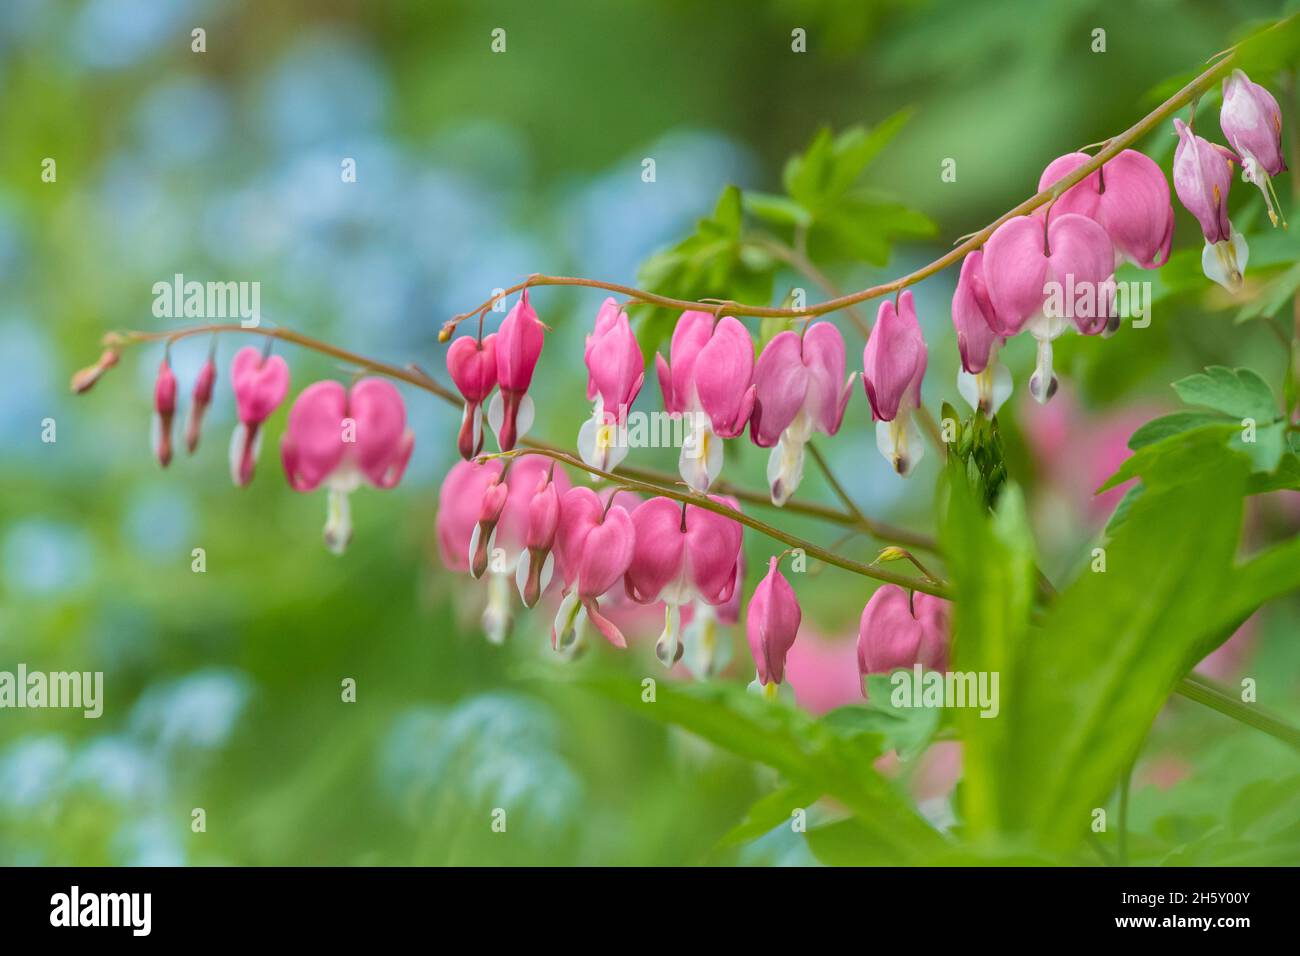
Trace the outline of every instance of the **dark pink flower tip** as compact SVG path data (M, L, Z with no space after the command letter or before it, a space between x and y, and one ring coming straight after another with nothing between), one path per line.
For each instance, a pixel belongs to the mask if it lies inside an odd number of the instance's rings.
M909 410L920 406L921 386L927 362L927 349L918 323L911 290L904 290L899 298L897 308L892 300L886 300L881 305L863 353L863 377L864 387L873 411L873 419L880 421L893 421L905 403Z
M528 290L524 289L519 300L503 321L496 336L495 347L497 372L496 378L503 391L522 393L528 390L544 344L544 326L529 303Z
M781 683L784 678L786 658L795 641L801 621L801 611L794 590L779 570L777 557L771 557L767 574L757 586L747 609L746 620L747 639L756 665L760 684Z
M458 461L447 473L440 488L435 528L439 554L443 564L450 570L463 573L469 570L469 552L474 531L478 523L483 497L489 483L495 482L503 467L502 459L494 459L486 462L470 461Z
M388 489L398 485L413 449L414 435L406 426L405 404L398 389L385 379L363 378L349 390L333 380L313 383L299 395L292 406L280 451L289 483L296 491L312 491L326 480L348 491L363 479L374 487Z
M289 369L284 359L277 355L264 356L260 350L251 346L245 346L236 353L232 363L231 382L240 421L251 429L260 424L273 413L287 395L290 381Z
M153 440L154 452L163 468L167 467L172 457L172 423L176 406L177 382L165 355L159 367L154 390L154 407Z
M1021 216L1008 220L996 230L985 245L982 265L985 285L1001 332L1008 336L1018 333L1034 320L1042 317L1050 282L1078 287L1092 286L1102 295L1114 270L1114 249L1110 238L1102 227L1087 217L1072 213L1057 216L1053 211L1045 230L1043 221L1033 217ZM1076 316L1074 320L1080 331L1094 332L1103 329L1108 315L1099 307L1096 315Z
M497 385L496 334L489 334L480 340L472 336L463 336L453 341L447 351L446 361L449 375L468 404L481 404Z
M1275 176L1287 170L1283 155L1281 131L1281 114L1277 101L1266 88L1251 81L1243 71L1236 69L1224 81L1220 122L1225 138L1244 162L1251 162L1267 176Z
M644 382L644 359L626 314L618 306L613 298L605 300L596 318L594 332L587 337L584 358L589 375L587 393L589 399L600 397L606 414L616 421L623 422L627 410L636 398Z
M1181 202L1196 217L1208 244L1231 239L1232 229L1228 213L1228 195L1231 185L1235 155L1225 148L1211 143L1194 133L1180 118L1173 121L1179 140L1175 153L1173 167L1173 179L1175 190Z
M964 258L952 303L952 318L955 329L962 366L970 375L978 374L987 368L993 348L1003 340L996 330L997 321L984 279L983 266L983 253L976 249Z
M910 594L898 585L886 584L876 590L861 614L857 650L859 675L887 673L897 668L909 668L918 663L929 669L941 669L946 666L949 637L949 602L920 593Z

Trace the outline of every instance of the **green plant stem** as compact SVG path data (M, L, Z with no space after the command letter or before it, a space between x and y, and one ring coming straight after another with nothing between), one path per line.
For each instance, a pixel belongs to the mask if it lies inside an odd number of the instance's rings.
M1118 816L1118 865L1123 866L1128 866L1127 834L1129 801L1132 775L1135 764L1130 764L1123 775L1120 784Z
M1176 689L1178 694L1270 735L1300 751L1300 730L1290 725L1283 719L1254 705L1247 705L1215 683L1194 673L1182 680Z

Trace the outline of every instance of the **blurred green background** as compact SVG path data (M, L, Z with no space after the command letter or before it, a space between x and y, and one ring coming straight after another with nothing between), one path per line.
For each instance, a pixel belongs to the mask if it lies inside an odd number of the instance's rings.
M151 388L161 349L135 349L86 397L68 394L68 375L96 358L105 331L175 326L152 316L152 283L171 278L260 281L265 320L398 364L413 361L442 377L441 322L534 271L634 282L640 262L688 233L728 184L775 193L783 164L824 126L872 125L909 106L912 119L872 167L869 184L934 220L933 239L894 247L889 263L832 262L837 284L852 289L921 265L1034 191L1041 168L1057 155L1123 130L1157 103L1148 91L1195 67L1281 4L1262 2L895 2L764 0L582 2L6 0L0 17L0 669L105 671L106 713L96 722L69 711L0 711L0 862L38 864L808 863L813 857L787 827L739 850L716 844L772 782L769 773L566 683L574 668L604 666L658 677L652 620L626 655L599 648L573 666L551 660L547 613L521 614L507 647L488 646L477 627L481 588L440 568L432 541L438 484L455 457L456 412L420 392L406 392L417 444L400 489L354 495L355 541L341 560L322 547L323 496L291 493L277 463L286 406L271 418L256 481L232 488L224 457L234 418L226 367L238 337L223 337L216 397L199 451L161 472L149 451ZM1264 322L1236 325L1211 296L1161 301L1150 330L1060 345L1058 420L1035 420L1021 404L1031 356L1023 341L1007 350L1019 391L1003 416L1016 478L1030 490L1045 569L1060 580L1078 571L1100 527L1087 496L1109 472L1091 473L1135 425L1175 405L1167 384L1208 364L1250 365L1279 382L1284 359ZM1132 797L1135 829L1205 826L1226 793L1276 773L1280 745L1179 701L1154 728ZM580 344L603 293L539 290L533 304L551 327L536 390L540 436L571 447L587 410ZM858 392L829 457L867 514L932 531L933 459L905 483L876 455L867 405ZM1263 612L1225 671L1266 674L1273 708L1300 717L1294 605ZM871 589L832 568L799 584L807 631L845 644ZM916 290L931 355L926 402L956 401L950 271ZM1295 502L1270 496L1250 524L1259 541L1295 532ZM348 371L319 356L287 348L294 388ZM765 452L733 442L726 477L762 488ZM183 404L208 342L193 338L173 350ZM747 534L750 587L772 546ZM784 526L830 545L835 530L786 517ZM1194 223L1180 210L1175 248L1200 247ZM1033 437L1067 425L1074 457ZM734 680L753 676L742 634L735 634ZM637 462L673 469L670 452L633 452ZM357 183L340 183L341 158L357 159ZM492 807L509 810L507 833L490 831ZM1163 130L1148 149L1166 161L1173 139ZM811 472L800 494L832 500ZM41 182L43 158L57 160L57 183ZM868 561L876 549L860 539L844 549ZM207 573L190 571L194 547L206 549ZM206 53L190 52L193 28L206 29ZM807 30L807 53L791 52L793 29ZM956 159L956 182L939 182L943 159ZM42 419L56 419L57 442L41 442ZM190 831L194 807L206 810L207 832ZM506 29L506 53L490 51L493 29ZM356 703L339 699L343 679L356 679ZM846 322L851 367L862 341ZM1096 27L1106 29L1107 52L1091 51ZM656 182L641 181L645 157L656 159ZM783 275L773 299L804 281ZM640 401L658 407L653 380Z

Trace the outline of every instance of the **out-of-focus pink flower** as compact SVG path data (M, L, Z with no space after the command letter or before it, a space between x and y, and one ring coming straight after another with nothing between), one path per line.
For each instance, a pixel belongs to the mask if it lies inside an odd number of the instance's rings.
M1174 217L1168 184L1159 165L1142 153L1127 148L1066 191L1051 208L1053 217L1068 213L1080 214L1095 221L1105 229L1114 246L1116 266L1126 260L1146 269L1156 268L1167 262L1172 236ZM1075 152L1057 158L1043 172L1039 184L1040 192L1092 159L1087 153ZM1045 216L1047 207L1039 207Z
M507 315L496 334L495 347L498 389L488 408L489 423L497 437L500 449L505 452L513 449L518 439L530 430L534 416L533 404L527 393L544 344L544 326L528 302L528 290L524 289L518 302Z
M886 584L878 588L864 608L860 621L857 648L858 672L863 679L870 674L885 674L897 668L909 668L919 663L925 668L940 670L946 666L949 637L949 607L947 601L918 592L910 594L897 585Z
M667 412L687 416L690 432L683 444L678 466L683 478L691 488L703 494L716 479L723 465L723 450L718 438L735 438L744 431L754 407L756 389L753 384L754 348L750 333L736 318L724 317L714 326L710 313L689 310L681 315L670 342L670 364L660 355L656 356L657 371Z
M709 605L720 605L729 601L737 582L736 566L740 558L742 527L738 521L696 505L684 505L669 498L657 497L641 504L632 514L637 546L625 578L627 594L642 604L663 600L667 606L665 628L656 645L656 652L664 666L671 666L683 653L680 637L680 606L698 599ZM711 497L714 502L726 504L725 498Z
M1180 119L1173 120L1179 139L1173 162L1173 179L1175 190L1181 202L1199 221L1206 243L1202 255L1202 266L1206 276L1230 292L1239 291L1248 259L1248 248L1244 237L1232 227L1228 213L1228 196L1232 180L1233 164L1238 158L1227 148L1209 142L1196 134Z
M626 647L626 640L617 626L599 612L599 598L614 587L626 572L633 558L636 541L636 531L631 516L615 499L603 505L594 491L586 487L575 487L566 492L561 500L559 528L556 540L565 579L565 597L556 616L552 632L552 644L558 650L569 650L576 641L575 623L580 611L585 611L587 618L610 643L617 647Z
M857 668L856 642L852 639L834 639L809 631L806 626L787 655L785 672L799 706L814 714L822 714L839 707L860 701L862 696L861 681Z
M975 250L964 257L952 303L952 319L956 332L961 364L957 381L958 391L971 407L988 416L995 414L1012 392L1010 371L996 362L996 353L1005 340L993 329L997 323L984 279L982 250Z
M1053 210L1043 220L1025 215L1005 221L991 236L984 248L983 274L992 308L991 319L1001 326L997 331L1007 337L1027 330L1038 342L1038 362L1029 386L1032 396L1044 403L1054 394L1057 383L1052 371L1052 341L1072 326L1086 335L1104 332L1114 311L1114 250L1110 237L1098 223L1076 212L1057 215Z
M877 426L877 447L900 475L906 475L923 456L924 448L919 432L911 419L911 412L920 406L922 381L926 368L928 351L918 323L911 291L906 289L899 297L897 307L891 299L882 302L863 353L863 383Z
M778 333L764 348L753 373L756 397L750 422L750 438L761 447L772 448L767 473L773 504L783 505L800 484L803 469L804 447L816 431L829 436L838 433L852 388L853 373L845 377L846 365L845 345L839 330L831 322L818 322L801 335L789 330Z
M1128 483L1096 495L1096 490L1132 455L1127 443L1133 432L1148 421L1164 413L1160 407L1146 404L1089 416L1079 405L1072 393L1066 392L1044 408L1026 403L1022 408L1022 423L1029 448L1045 480L1042 484L1063 496L1055 507L1063 505L1090 529L1102 528L1127 489Z
M154 452L163 468L167 467L172 457L172 423L175 411L177 390L177 383L168 360L165 355L159 367L154 392L153 439Z
M251 346L246 346L237 352L232 362L231 375L231 386L235 397L239 422L232 437L230 449L231 478L237 486L244 486L251 480L261 444L261 425L275 410L287 395L290 379L287 363L279 355L268 355Z
M481 451L483 443L482 416L481 404L497 385L496 334L489 334L480 340L471 336L464 336L453 341L447 352L447 365L450 376L465 400L462 422L458 437L458 451L463 459L471 459Z
M185 436L187 452L193 454L199 442L203 418L212 398L215 381L216 369L214 356L210 353L200 369L191 394L191 401Z
M585 463L601 470L613 470L626 456L628 447L620 428L626 424L628 412L644 383L644 359L627 317L613 298L607 298L598 312L593 333L587 337L584 358L588 373L587 398L594 401L592 416L581 427L577 444L579 453Z
M1242 160L1244 181L1255 183L1263 193L1273 226L1279 225L1279 216L1276 207L1276 197L1270 178L1286 171L1282 148L1280 110L1276 100L1267 89L1251 81L1240 69L1234 71L1224 80L1220 123L1226 139Z
M1195 669L1198 673L1221 682L1231 682L1238 678L1256 646L1259 628L1258 613L1247 619L1233 634L1228 640L1200 662Z
M399 483L413 449L414 435L406 426L406 409L400 393L387 379L363 378L348 389L336 381L314 382L298 396L290 410L288 424L281 446L282 461L291 488L306 493L324 484L329 492L328 518L324 532L325 544L337 555L344 551L352 533L348 495L364 482L381 489L391 489Z
M773 690L781 683L785 675L786 658L796 639L802 615L794 590L779 569L779 555L770 559L768 572L756 587L746 612L746 632L749 645L757 670L757 682L763 689L771 685Z

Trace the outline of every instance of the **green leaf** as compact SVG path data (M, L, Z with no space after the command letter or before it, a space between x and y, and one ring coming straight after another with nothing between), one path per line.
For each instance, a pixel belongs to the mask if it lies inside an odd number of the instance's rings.
M745 819L722 838L718 844L723 847L737 846L761 837L780 825L790 822L796 809L808 809L822 796L817 788L795 784L781 787L760 799L750 807Z
M1222 416L1208 412L1185 411L1175 413L1152 420L1139 427L1129 439L1128 447L1135 451L1168 438L1207 424L1224 423Z
M797 202L784 196L750 191L746 191L743 196L743 204L746 212L758 219L773 225L789 227L806 227L811 221L811 214Z
M1033 545L1022 495L1014 484L1004 490L996 516L989 516L960 479L952 481L944 540L954 590L954 670L997 672L1004 713L1008 697L1017 693L1031 677L1022 671L1036 580ZM975 834L988 834L1010 828L1011 822L1004 818L1005 809L1015 803L1009 790L1025 785L1011 767L1006 735L990 732L991 725L1005 728L1008 717L980 718L977 709L965 708L956 712L956 724L964 742L962 799L966 819Z
M816 214L825 208L833 205L852 188L865 170L887 144L896 136L910 116L910 110L903 110L888 118L869 131L859 126L849 128L835 138L827 127L820 129L806 153L791 157L783 171L783 183L788 195L806 209Z
M875 734L841 733L780 701L768 701L730 683L658 683L654 702L643 703L641 679L624 677L583 678L582 685L619 702L652 720L679 726L739 756L769 765L782 773L792 785L829 795L853 813L874 841L876 863L922 862L927 854L943 846L944 840L872 766L881 753L881 739Z
M923 752L933 738L940 724L941 710L923 707L898 708L893 706L891 700L891 675L880 674L868 676L868 698L865 706L855 705L835 709L822 718L823 722L843 734L868 733L880 735L885 750L895 750L902 761L910 761Z
M1278 407L1270 387L1257 373L1247 368L1232 369L1222 366L1211 366L1202 374L1192 375L1173 383L1173 387L1184 402L1216 410L1238 419L1252 418L1259 422L1273 421L1278 415Z

